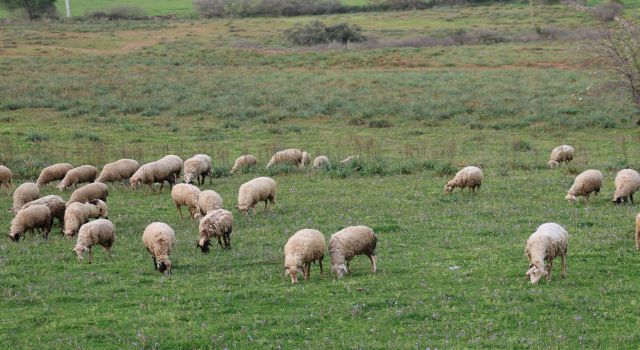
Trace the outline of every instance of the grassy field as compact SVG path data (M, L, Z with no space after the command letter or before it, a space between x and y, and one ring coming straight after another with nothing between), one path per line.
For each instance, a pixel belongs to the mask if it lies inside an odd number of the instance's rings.
M56 224L48 241L31 234L18 244L0 239L0 348L427 348L638 348L638 287L640 257L633 244L633 221L639 206L611 204L615 172L626 167L640 168L640 139L636 124L638 117L627 96L599 88L601 79L577 57L587 57L584 40L538 40L441 47L411 47L401 44L417 37L442 37L460 30L489 30L503 38L527 34L529 26L526 5L493 6L437 9L426 11L322 16L327 23L345 21L360 24L374 43L351 47L292 47L282 39L280 31L311 17L158 22L78 23L3 26L0 32L0 162L15 170L15 185L35 178L42 167L58 161L99 165L127 156L145 163L171 153L187 158L199 152L212 155L216 178L200 187L219 191L228 210L235 208L238 186L256 176L270 175L279 183L275 210L251 216L236 214L231 251L215 247L205 256L196 248L197 222L179 219L166 188L160 195L111 184L108 204L118 233L111 260L98 246L92 264L79 264L71 252L73 243L61 237ZM314 265L311 280L293 286L283 273L283 244L301 228L317 228L327 237L347 225L368 224L378 235L379 272L372 275L366 257L358 257L352 262L353 275L337 280L326 270L322 277ZM532 286L523 279L529 263L523 254L524 242L537 226L550 220L561 224L570 232L568 276ZM272 152L290 146L329 156L335 164L346 155L361 154L361 168L335 166L328 170L263 169ZM172 254L173 276L156 273L141 240L142 230L153 221L164 221L176 230L178 241ZM595 27L592 18L558 5L540 7L542 28L566 34ZM605 173L604 189L590 204L569 204L563 199L576 174L591 167ZM443 194L443 186L456 170L470 164L482 165L486 178L479 193ZM550 149L565 142L577 148L577 157L570 166L549 171L546 166ZM231 177L227 172L236 156L247 152L258 156L260 167ZM9 231L11 196L0 190L0 228ZM42 195L61 193L51 186L41 189Z

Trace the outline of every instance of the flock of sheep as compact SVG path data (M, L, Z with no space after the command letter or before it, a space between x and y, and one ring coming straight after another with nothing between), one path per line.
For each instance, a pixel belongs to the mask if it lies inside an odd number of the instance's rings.
M124 159L105 165L99 175L95 166L85 165L76 168L67 163L54 164L42 170L36 183L23 183L14 191L12 212L16 215L11 223L9 237L16 242L28 231L40 230L46 239L56 218L66 237L78 236L74 250L82 263L85 251L89 253L89 262L93 260L92 247L102 245L110 256L110 250L115 240L115 226L108 219L107 199L109 182L128 180L133 190L143 184L160 184L160 192L167 181L171 187L171 197L182 220L182 206L187 207L192 218L198 220L200 237L197 246L206 254L214 237L222 249L230 248L234 214L223 208L223 198L213 190L202 191L191 182L203 184L207 175L211 178L211 157L200 153L183 162L178 156L172 155L140 166L136 160ZM546 223L539 226L526 242L525 253L530 263L526 276L535 284L543 277L550 281L553 259L561 256L563 266L562 277L566 275L566 261L568 234L563 227L555 223ZM332 272L340 277L349 272L349 261L358 255L365 255L371 260L372 272L376 272L375 248L378 240L372 229L366 226L350 226L332 235L328 243ZM319 262L321 274L325 248L324 234L314 229L301 229L289 238L284 248L285 273L290 276L292 283L297 283L299 273L308 280L311 263ZM170 254L177 239L174 230L164 222L153 222L143 231L142 240L153 260L154 269L167 274L171 273ZM277 183L269 177L259 177L240 185L236 209L246 215L251 208L255 215L257 203L265 202L265 212L270 204L275 205ZM587 203L590 193L599 194L603 179L601 171L590 169L578 174L566 197L567 201L574 202L582 195ZM613 203L633 201L633 195L640 187L640 174L631 169L623 169L616 175ZM470 188L474 193L482 186L483 170L474 166L467 166L458 172L444 187L445 193L450 193L456 188ZM266 167L290 162L300 167L311 164L309 153L296 149L287 149L274 154ZM553 168L573 160L575 148L563 144L552 151L548 165ZM57 180L61 191L72 186L76 188L66 203L60 196L51 195L40 198L39 188ZM236 159L231 172L257 164L257 158L251 155L243 155ZM12 172L7 167L0 165L0 187L12 188ZM329 157L319 156L313 162L313 167L318 168L329 165ZM636 218L636 249L640 249L640 213ZM359 156L350 156L341 163L353 162ZM183 183L177 183L184 168ZM78 184L87 182L84 186L77 188Z

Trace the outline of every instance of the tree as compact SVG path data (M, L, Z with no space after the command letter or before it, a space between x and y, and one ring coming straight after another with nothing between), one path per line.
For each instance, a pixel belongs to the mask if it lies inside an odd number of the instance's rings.
M56 15L55 0L0 0L0 6L10 11L23 11L28 20L36 20L45 17L55 17Z

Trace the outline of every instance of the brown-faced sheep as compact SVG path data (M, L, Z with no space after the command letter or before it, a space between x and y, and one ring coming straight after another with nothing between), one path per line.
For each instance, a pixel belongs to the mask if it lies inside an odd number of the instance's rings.
M332 235L329 241L329 251L331 259L332 271L335 272L338 278L343 277L345 273L350 273L349 264L350 260L355 256L363 254L369 258L372 266L372 272L376 272L377 268L376 263L375 249L377 244L377 238L372 229L366 226L350 226Z
M68 237L74 236L82 225L89 221L90 218L108 218L108 208L105 202L98 200L93 200L86 203L74 202L67 207L64 218L64 228L63 233Z
M527 239L525 250L525 254L529 260L530 264L525 276L530 278L531 283L536 284L544 275L548 281L551 281L552 263L554 258L558 256L562 257L562 278L566 277L566 260L568 240L568 233L563 227L555 223L550 222L540 225L534 233Z
M24 209L34 205L44 205L48 207L50 211L52 217L57 219L61 226L61 231L64 224L64 217L66 209L66 205L64 201L60 196L54 195L49 195L30 202L22 206L22 209Z
M319 156L315 158L313 164L313 168L317 169L321 168L328 167L331 165L329 158L326 156Z
M575 153L575 149L571 146L567 145L562 145L557 147L552 150L548 164L549 168L554 168L563 163L567 164L571 162L574 157Z
M251 155L242 155L236 159L231 171L232 174L242 168L247 167L255 166L257 163L257 159L255 156Z
M237 209L246 215L249 209L253 209L254 215L256 211L255 207L258 202L265 201L265 207L264 209L266 212L269 200L275 206L276 188L276 182L272 179L268 177L258 177L240 186L238 197L238 202Z
M200 192L199 188L193 185L189 184L176 184L172 189L171 193L172 199L180 216L180 219L183 219L183 215L181 209L182 206L187 206L192 218L197 219L201 218L199 203L199 198Z
M59 163L51 165L45 168L41 171L36 183L40 188L46 185L51 182L60 180L64 179L66 175L69 170L73 169L73 165L66 163Z
M211 169L211 159L208 155L202 154L198 154L191 158L187 159L184 163L184 182L188 184L192 183L194 179L200 184L204 183L206 176L209 176L210 180L210 184L212 182Z
M635 170L631 169L624 169L619 171L615 179L615 190L612 201L616 204L620 204L622 202L627 203L628 199L634 204L633 194L640 188L640 175Z
M52 219L50 211L48 207L44 205L34 205L27 208L19 210L11 222L9 236L13 241L18 242L20 237L24 235L27 230L33 232L34 228L41 230L45 239L48 238L48 235L51 229Z
M172 167L165 162L157 161L145 164L138 169L132 176L130 180L130 185L133 190L143 183L148 185L150 190L152 190L152 183L160 183L160 192L162 189L166 180L172 187L176 180L174 172L172 172Z
M310 267L312 262L318 261L321 275L323 273L322 260L323 262L325 247L325 240L323 235L320 231L312 229L303 229L296 232L287 242L284 248L285 259L284 260L285 274L290 276L293 284L298 283L298 273L302 273L306 281L310 276Z
M99 219L83 224L80 228L76 244L73 250L76 254L79 262L82 262L84 257L84 252L89 252L89 258L88 262L92 263L93 260L92 247L96 245L100 245L104 247L109 257L112 257L111 248L115 240L115 227L111 221L104 219Z
M206 190L200 192L198 203L200 208L200 212L202 216L206 215L210 212L217 209L221 209L223 205L223 201L221 196L216 192L212 190Z
M481 169L477 167L473 166L467 166L458 172L454 177L454 178L447 183L444 188L445 193L451 193L453 189L457 187L461 188L461 192L465 187L469 187L473 193L480 188L483 178L483 173Z
M199 226L200 238L197 244L203 253L209 253L210 241L212 237L216 237L221 248L226 249L230 248L230 234L232 233L233 223L233 216L231 212L223 209L218 209L209 213L201 219Z
M153 222L146 227L143 234L142 239L145 246L153 258L154 269L169 275L171 274L171 262L169 257L176 240L176 236L174 230L167 224L160 222Z
M576 201L578 196L585 196L585 202L588 203L589 195L594 192L597 196L602 186L603 180L603 176L601 172L597 170L590 169L583 172L576 177L573 184L567 193L565 199L572 203Z
M12 188L13 188L12 181L12 172L8 167L1 165L0 166L0 188L4 187L8 190Z
M75 202L87 202L95 199L99 199L106 202L108 195L108 187L106 184L98 182L87 184L75 190L72 194L67 204L68 205Z
M303 164L302 162L303 158L303 152L298 149L287 149L275 153L270 160L266 167L268 168L274 165L281 164L291 163L297 165L302 168Z
M14 191L13 196L13 206L10 212L17 213L21 209L23 205L34 200L39 199L40 195L38 186L35 183L27 182L22 184Z
M65 176L57 187L61 191L69 187L73 186L77 189L77 185L81 183L92 182L94 181L97 175L97 168L93 166L89 165L84 165L71 169L67 172Z
M107 163L103 168L100 174L96 180L96 182L106 183L118 181L123 181L130 178L138 169L140 167L138 161L131 159L121 159L111 163Z

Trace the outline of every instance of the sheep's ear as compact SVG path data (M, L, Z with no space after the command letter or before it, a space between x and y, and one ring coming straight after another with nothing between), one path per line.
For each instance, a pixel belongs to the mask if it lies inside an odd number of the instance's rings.
M534 268L535 270L535 265L534 267L532 267L526 272L525 276L530 276L533 272Z

